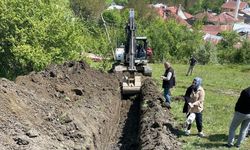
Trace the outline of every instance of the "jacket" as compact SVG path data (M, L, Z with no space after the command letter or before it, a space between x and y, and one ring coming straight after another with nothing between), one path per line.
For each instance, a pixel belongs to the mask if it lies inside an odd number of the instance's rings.
M197 90L197 91L192 90L191 95L190 93L190 97L187 101L189 102L187 103L192 103L193 105L192 109L189 105L188 108L189 112L192 113L199 113L203 111L204 105L203 107L205 97L205 93L204 89L200 86L199 87Z
M171 78L169 79L171 80L163 80L162 87L163 88L169 88L169 89L173 87L175 84L174 75L175 77L174 71L171 67L167 69L166 70L164 74L165 77L167 77L168 73L171 72L172 74Z
M235 106L235 111L245 114L250 114L250 87L247 88L243 90L242 91L238 100Z

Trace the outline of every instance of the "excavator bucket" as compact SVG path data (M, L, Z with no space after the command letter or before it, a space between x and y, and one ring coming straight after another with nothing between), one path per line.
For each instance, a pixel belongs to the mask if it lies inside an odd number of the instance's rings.
M125 77L122 84L122 94L125 95L136 94L140 93L141 85L141 76L135 76L133 77Z

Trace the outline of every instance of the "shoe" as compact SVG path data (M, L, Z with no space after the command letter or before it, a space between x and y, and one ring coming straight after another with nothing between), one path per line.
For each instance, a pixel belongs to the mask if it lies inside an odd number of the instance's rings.
M186 130L185 133L186 136L189 136L191 131L190 130Z
M205 134L203 132L199 132L198 135L200 137L205 137Z
M235 144L236 148L240 148L240 145L236 145Z
M225 144L224 146L228 148L230 148L234 145L229 144Z

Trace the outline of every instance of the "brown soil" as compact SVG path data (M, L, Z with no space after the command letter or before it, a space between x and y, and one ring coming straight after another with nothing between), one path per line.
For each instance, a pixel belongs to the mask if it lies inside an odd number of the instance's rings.
M0 149L7 150L51 150L55 149L80 150L97 150L122 149L126 150L137 149L180 149L180 144L176 139L174 127L172 125L173 120L167 108L161 106L163 99L157 91L154 82L150 79L145 80L145 84L143 85L141 95L132 97L125 99L121 99L119 79L118 75L110 74L91 69L85 62L67 62L62 65L52 65L45 70L40 72L33 72L28 75L18 77L15 82L2 78L0 81L0 118L1 122L0 127Z

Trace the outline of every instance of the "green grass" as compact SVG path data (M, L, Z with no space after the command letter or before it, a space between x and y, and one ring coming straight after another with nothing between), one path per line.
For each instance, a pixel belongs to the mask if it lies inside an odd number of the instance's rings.
M237 100L239 96L241 90L245 88L250 86L250 65L225 65L197 65L192 76L185 76L186 72L188 68L188 65L178 64L171 64L176 73L176 78L177 86L171 91L173 97L176 96L184 95L187 87L191 84L192 80L197 76L203 79L202 85L205 90L206 94L203 115L203 130L207 137L205 138L200 138L196 137L197 131L195 123L193 123L191 131L192 136L185 136L180 132L179 139L184 142L182 149L185 150L209 149L222 150L227 148L221 146L226 143L228 134L229 127L234 111L234 107ZM182 112L184 101L173 101L171 105L172 107L171 111L177 123L177 125L181 126L185 120L185 116ZM161 81L160 77L164 72L164 68L163 64L151 64L153 71L153 78L155 79L161 90ZM250 137L242 144L240 149L245 150L250 150ZM239 132L239 129L236 130L236 136ZM233 150L237 148L232 148Z

